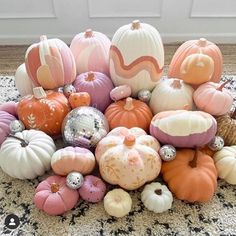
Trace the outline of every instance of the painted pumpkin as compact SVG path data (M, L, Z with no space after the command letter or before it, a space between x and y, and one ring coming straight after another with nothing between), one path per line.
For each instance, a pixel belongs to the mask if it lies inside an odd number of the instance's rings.
M17 109L18 103L17 103L13 101L8 101L10 102L6 102L0 105L0 111L4 111L16 117L18 116L17 113Z
M103 73L109 76L109 51L111 44L110 39L105 35L99 32L93 31L89 29L84 32L77 34L73 39L71 43L70 48L74 56L77 70L77 75L89 71L95 71Z
M76 89L77 92L88 92L91 98L91 106L92 106L103 112L108 106L112 101L110 97L110 93L111 91L114 87L112 82L110 78L104 74L97 72L88 72L78 75L73 85Z
M74 93L70 94L69 99L68 98L71 108L74 109L81 106L89 106L91 102L91 98L89 94L90 93L84 92L80 92L78 93Z
M196 89L194 93L194 101L198 109L199 109L206 112L216 116L223 115L230 111L231 108L233 104L233 97L229 91L223 88L229 81L226 81L220 85L217 83L210 82L203 84Z
M221 52L219 48L213 43L203 38L198 39L200 40L191 40L187 41L180 46L175 53L170 64L169 69L168 76L171 77L180 78L180 69L181 65L185 59L187 57L190 55L201 52L206 55L210 57L211 57L214 62L214 71L211 77L211 81L214 82L218 83L220 81L222 72L223 60Z
M84 175L84 174L88 174L91 173L95 166L95 158L92 152L84 148L76 147L67 147L56 151L53 155L51 161L51 165L54 172L59 175L66 175L73 171L78 172L79 172Z
M217 171L213 159L209 156L197 150L196 151L189 149L183 149L178 151L175 159L169 162L163 162L161 171L164 179L167 183L170 190L177 198L181 200L185 200L191 202L206 202L210 200L213 196L217 186Z
M161 112L155 115L151 121L150 130L150 134L159 140L161 143L173 145L175 147L187 147L191 148L204 146L212 140L216 133L217 126L215 118L209 114L204 112L198 111L194 111L179 110L175 111L171 111Z
M65 96L61 93L52 91L44 91L41 87L33 88L34 95L30 95L23 97L20 101L18 105L18 114L19 118L24 124L27 129L37 129L42 131L50 135L59 135L61 132L61 126L64 118L70 110L69 106L68 101Z
M151 181L157 177L160 171L161 164L161 160L158 153L160 146L157 140L151 136L147 135L145 131L139 128L135 128L129 129L123 127L119 127L114 129L104 138L98 143L95 154L97 161L99 165L100 173L103 179L107 182L114 185L118 184L123 188L129 190L137 189L147 182Z
M40 42L32 45L27 49L25 57L25 64L27 73L35 86L41 86L45 89L54 89L63 86L67 84L71 84L75 79L76 75L76 70L74 58L68 46L64 42L59 39L48 39L44 35L40 37Z
M0 165L3 171L9 175L14 178L23 179L33 179L44 174L44 173L50 169L51 157L55 151L56 147L52 138L41 131L33 130L25 130L22 132L18 132L14 135L10 135L2 144L0 151Z
M152 90L161 76L163 71L164 61L164 50L161 38L159 32L152 26L148 24L142 23L138 21L133 21L131 24L125 25L118 29L114 35L112 40L112 44L110 50L110 74L115 86L123 85L125 84L130 86L132 90L132 96L137 96L138 92L143 89Z
M79 199L79 195L77 190L74 190L66 186L66 179L67 178L54 175L49 177L45 180L40 183L39 184L36 189L34 198L33 200L37 208L45 212L50 215L61 215L66 212L72 209L77 203Z
M106 109L105 113L105 117L107 118L109 125L110 129L113 129L117 127L123 126L127 128L138 127L143 129L147 132L152 118L153 116L151 111L147 104L141 101L129 97L124 100L121 100L117 102L113 103Z
M192 110L194 105L193 102L193 88L189 85L185 84L182 80L172 78L170 79L166 79L160 80L152 92L152 93L149 105L154 115L155 114L156 114L163 111L174 110L184 109L187 105L189 110Z

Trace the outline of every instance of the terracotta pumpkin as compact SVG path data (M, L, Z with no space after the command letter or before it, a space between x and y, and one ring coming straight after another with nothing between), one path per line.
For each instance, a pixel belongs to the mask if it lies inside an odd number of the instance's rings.
M221 84L210 82L203 84L196 89L194 93L194 101L198 109L199 109L206 112L216 116L223 115L229 112L233 104L233 97L231 93L223 87L230 81L227 81Z
M221 78L223 61L221 52L219 48L213 43L203 38L201 38L197 40L191 40L187 41L180 46L175 53L170 64L169 69L168 75L169 77L180 78L180 69L181 65L185 59L187 57L190 55L201 52L206 55L210 57L211 57L214 62L214 69L213 73L211 77L211 81L218 83L219 82Z
M72 109L74 109L81 106L89 106L91 102L91 98L89 94L90 93L84 92L80 92L78 93L73 93L70 95L68 101L69 99L70 107L71 105Z
M119 28L114 35L112 39L112 44L110 50L110 73L112 80L116 86L125 85L125 84L130 86L132 90L132 96L137 96L138 92L143 89L152 90L161 76L163 71L164 61L164 50L160 34L154 27L148 24L142 23L138 21L133 21L131 24L125 25Z
M40 37L40 42L32 45L27 49L25 57L25 64L27 72L30 78L35 86L41 86L46 89L54 89L63 86L67 84L71 84L75 79L76 75L76 70L74 58L70 49L64 42L59 39L48 39L44 35Z
M155 115L152 120L150 126L150 134L159 140L161 143L173 145L175 147L190 147L188 148L197 147L201 147L207 144L212 140L216 133L217 126L215 118L209 114L204 112L198 111L194 111L179 110L175 111L169 111L161 112Z
M106 109L105 114L106 117L108 121L111 130L117 127L123 126L127 128L138 127L143 129L147 132L152 118L153 116L151 111L147 104L141 101L140 101L130 97L123 100L113 103Z
M104 138L99 142L97 147L95 153L96 158L99 165L100 173L103 179L107 182L111 184L118 184L123 188L129 190L137 189L147 182L151 181L157 177L159 173L161 165L161 160L158 153L160 146L157 140L151 136L147 135L145 131L139 128L135 128L129 129L123 127L119 127L114 129Z
M13 101L9 101L9 102L4 103L0 105L0 111L4 111L16 117L18 116L17 113L17 109L18 103L17 103Z
M213 159L209 156L197 150L185 149L177 150L177 154L175 159L169 162L163 162L161 171L164 179L167 183L170 190L178 199L185 200L191 202L206 202L210 200L213 196L217 186L217 171Z
M65 117L70 110L69 106L68 101L65 96L61 93L52 91L44 91L41 86L33 89L34 95L30 95L23 97L20 101L18 105L18 114L19 118L24 124L27 129L36 129L41 130L50 135L57 135L61 133L61 125Z

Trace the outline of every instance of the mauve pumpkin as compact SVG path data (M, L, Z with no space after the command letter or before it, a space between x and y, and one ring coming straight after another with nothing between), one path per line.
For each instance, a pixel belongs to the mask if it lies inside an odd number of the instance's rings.
M0 111L4 111L16 117L18 116L17 113L17 109L18 103L17 103L13 101L9 101L9 102L4 103L0 105Z

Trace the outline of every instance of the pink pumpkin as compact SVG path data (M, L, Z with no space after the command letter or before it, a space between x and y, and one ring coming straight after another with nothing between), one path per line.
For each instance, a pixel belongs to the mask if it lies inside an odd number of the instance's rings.
M75 206L79 199L79 195L77 190L74 190L66 186L66 179L67 178L58 176L54 175L56 176L51 176L46 179L39 184L36 189L36 193L34 197L34 202L37 208L44 211L45 212L50 215L60 215L71 209Z
M110 93L111 91L114 87L112 82L110 78L104 74L103 74L99 72L88 72L86 73L80 74L76 79L73 85L76 89L77 92L86 92L90 94L91 98L91 106L92 106L103 112L111 103L112 101L110 97Z
M73 39L71 43L70 47L75 59L76 64L77 74L80 74L89 71L95 71L103 73L109 76L109 51L111 44L111 42L107 36L99 32L93 31L89 29L84 32L77 34Z
M46 36L40 36L40 42L32 45L27 49L25 57L25 64L27 72L34 85L37 87L40 86L46 89L54 89L63 86L67 84L71 84L75 79L76 75L76 70L74 58L68 46L62 41L58 39L49 39L48 41Z
M16 117L17 117L17 107L18 103L11 101L9 102L7 102L0 105L0 111L4 111Z

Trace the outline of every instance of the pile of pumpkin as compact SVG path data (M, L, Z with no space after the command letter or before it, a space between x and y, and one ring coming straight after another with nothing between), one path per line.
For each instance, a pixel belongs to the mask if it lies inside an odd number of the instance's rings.
M233 97L224 87L229 81L220 84L222 69L222 56L218 47L205 39L187 41L181 45L174 55L170 65L168 78L161 78L164 64L164 51L161 38L157 30L151 25L135 21L118 29L111 42L104 34L90 30L76 35L69 47L59 39L47 39L45 35L40 38L40 42L30 46L25 55L25 63L18 68L15 75L16 85L21 96L19 103L11 102L0 105L0 114L0 165L3 171L14 178L23 179L32 179L42 175L52 167L56 175L49 177L38 185L34 198L35 206L51 215L60 215L76 206L79 198L91 202L104 201L105 210L112 216L121 217L129 213L133 202L127 190L137 189L146 184L141 195L144 205L150 210L158 213L170 209L174 197L191 202L206 202L212 198L216 189L218 176L231 184L236 184L236 145L236 133L235 112L231 112ZM99 137L94 148L90 150L82 145L73 146L73 142L64 144L69 146L56 151L55 139L63 135L63 120L75 109L84 109L89 106L104 113L103 118L109 125L110 131ZM158 182L149 183L158 177L160 172L168 187ZM106 183L121 186L108 192ZM93 175L98 167L100 174Z

